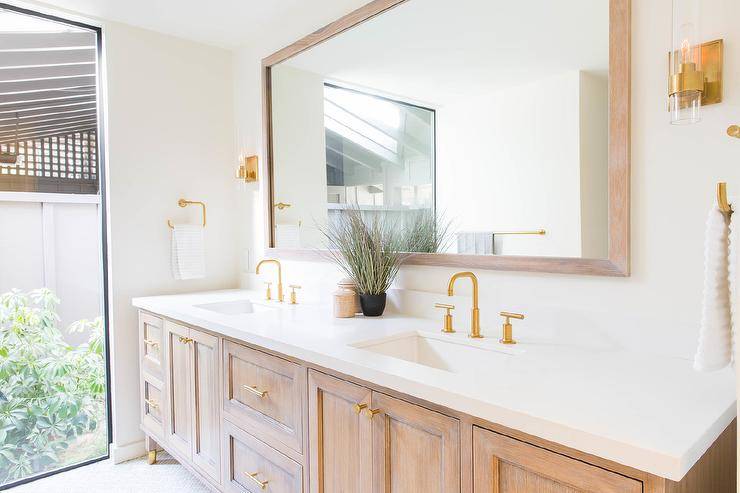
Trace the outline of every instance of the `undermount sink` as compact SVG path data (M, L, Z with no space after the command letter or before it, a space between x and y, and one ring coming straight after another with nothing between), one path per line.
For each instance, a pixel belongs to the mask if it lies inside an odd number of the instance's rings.
M493 339L481 339L471 340L462 335L448 335L416 331L412 331L392 336L358 342L350 345L353 347L437 369L455 373L462 373L478 371L483 367L489 367L501 364L506 364L508 360L523 351L519 348L501 346Z
M250 300L244 299L241 300L218 302L194 305L194 307L226 315L242 315L271 310L273 308L260 304L254 303Z

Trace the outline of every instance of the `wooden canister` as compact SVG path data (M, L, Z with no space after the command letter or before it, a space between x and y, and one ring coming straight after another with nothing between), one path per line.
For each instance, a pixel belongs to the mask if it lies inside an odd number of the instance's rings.
M352 279L348 278L344 278L338 283L338 287L341 291L343 289L352 291L354 294L354 313L362 313L358 289L355 283Z
M334 318L351 318L355 316L355 300L356 294L354 291L347 289L340 289L333 293L334 303Z

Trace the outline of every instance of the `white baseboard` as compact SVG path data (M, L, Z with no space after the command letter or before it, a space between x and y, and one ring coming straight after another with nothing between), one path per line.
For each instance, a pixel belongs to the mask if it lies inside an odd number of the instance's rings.
M145 445L145 440L141 440L120 446L113 444L111 446L110 456L114 464L117 464L143 456L147 453Z

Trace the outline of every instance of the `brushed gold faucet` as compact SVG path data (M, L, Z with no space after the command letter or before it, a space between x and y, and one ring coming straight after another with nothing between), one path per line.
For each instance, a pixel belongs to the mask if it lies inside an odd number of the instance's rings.
M282 280L281 265L279 261L275 259L263 259L257 264L256 269L256 274L260 274L260 268L263 264L268 263L273 263L277 265L278 280L277 289L277 299L279 302L283 302L284 298ZM270 299L269 290L269 285L268 288L268 299Z
M460 272L453 275L450 279L448 286L448 296L454 296L454 283L460 278L470 278L473 286L473 304L471 316L471 329L469 337L474 338L482 338L483 336L480 332L480 317L478 303L478 280L474 273L470 272Z

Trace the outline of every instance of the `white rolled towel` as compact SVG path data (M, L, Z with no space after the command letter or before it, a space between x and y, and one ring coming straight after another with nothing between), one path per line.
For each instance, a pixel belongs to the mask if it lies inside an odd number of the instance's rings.
M722 369L733 361L733 347L730 287L730 264L737 265L736 261L730 259L730 225L726 216L715 206L710 211L707 219L705 235L705 271L702 314L698 346L694 361L694 368L699 371L712 371ZM733 252L740 250L740 243L734 242ZM738 236L739 232L735 231L733 235Z

